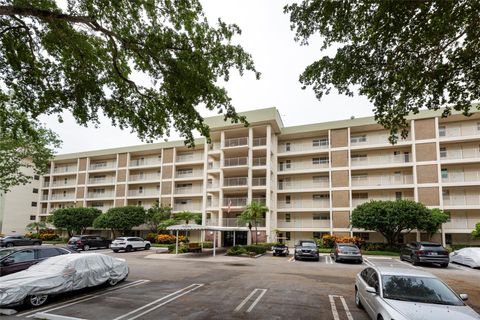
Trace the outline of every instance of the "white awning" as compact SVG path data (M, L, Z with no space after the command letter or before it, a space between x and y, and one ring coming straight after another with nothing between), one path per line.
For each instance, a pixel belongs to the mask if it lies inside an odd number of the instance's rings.
M215 231L248 231L248 227L234 227L212 226L206 226L195 224L184 224L180 225L175 225L167 227L166 229L170 231L189 231L196 230Z

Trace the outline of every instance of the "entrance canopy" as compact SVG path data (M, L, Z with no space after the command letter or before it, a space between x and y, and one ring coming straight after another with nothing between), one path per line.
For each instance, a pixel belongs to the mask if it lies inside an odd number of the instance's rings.
M178 254L178 231L193 231L200 230L202 233L202 239L204 239L204 232L207 231L234 231L232 232L239 231L248 231L248 227L234 227L212 226L205 226L197 224L183 224L179 225L173 225L166 228L167 230L172 231L176 231L176 247L175 254ZM215 256L216 250L216 232L214 232L213 237L213 256Z

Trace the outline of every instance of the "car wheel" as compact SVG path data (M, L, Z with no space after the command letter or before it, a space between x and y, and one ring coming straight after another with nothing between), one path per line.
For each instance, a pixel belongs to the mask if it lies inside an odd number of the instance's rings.
M355 303L358 308L363 309L363 306L360 300L359 293L358 294L358 289L356 289L355 292Z
M42 244L39 242L34 242L33 244L34 246L38 246Z
M8 243L4 246L9 247L13 247L14 246L13 243Z
M25 301L25 304L31 307L39 307L46 303L47 299L48 299L48 295L30 295L29 297L28 295Z
M383 316L379 314L377 317L377 320L384 320Z
M151 245L150 244L146 244L145 246L145 250L150 250Z
M89 251L90 250L90 246L88 245L84 245L83 250L85 251Z
M419 263L415 260L414 256L411 256L411 261L412 265L417 266Z
M314 260L318 262L320 261L320 258L318 257Z
M117 285L120 281L117 279L109 279L107 282L108 285L113 287L113 286Z
M113 252L118 253L120 251L118 250L113 250Z
M400 254L400 261L405 261L405 260L402 254Z
M276 253L273 253L273 256L276 256Z
M130 245L126 247L126 252L131 252L133 248L132 247L131 245Z
M296 255L294 255L294 260L299 260L299 257Z

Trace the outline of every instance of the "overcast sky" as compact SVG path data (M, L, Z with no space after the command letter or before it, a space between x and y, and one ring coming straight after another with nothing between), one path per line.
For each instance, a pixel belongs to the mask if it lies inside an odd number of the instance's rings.
M362 96L347 97L333 92L319 101L315 97L312 88L302 90L298 78L304 68L325 53L320 52L320 41L311 41L309 47L302 47L294 41L294 33L290 30L289 17L283 13L283 6L290 1L270 0L201 0L205 13L211 24L221 17L223 21L237 24L242 30L242 35L236 38L236 42L242 45L253 57L256 67L262 74L260 81L255 79L253 75L247 73L244 77L234 76L225 85L237 110L241 111L272 107L276 107L279 111L285 126L306 124L372 115L372 105ZM142 142L135 134L112 127L108 119L104 119L98 129L80 127L73 120L71 116L65 115L63 124L59 124L55 118L43 118L47 126L59 134L64 143L58 153L67 153L141 144ZM200 110L202 115L207 116L214 114ZM179 136L173 133L169 140L175 140Z

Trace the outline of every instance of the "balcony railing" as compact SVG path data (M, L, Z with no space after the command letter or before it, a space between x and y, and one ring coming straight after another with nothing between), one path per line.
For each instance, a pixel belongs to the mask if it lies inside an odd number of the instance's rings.
M219 151L221 149L221 145L220 142L215 142L209 145L209 151Z
M61 193L57 194L52 194L50 199L53 200L67 200L76 198L74 193L70 193L62 194L64 193Z
M139 197L150 196L157 196L157 198L160 194L160 191L156 189L145 189L141 190L137 189L138 190L129 190L128 193L129 196L135 196Z
M185 211L200 212L201 210L201 203L194 202L194 203L183 204L181 203L174 203L173 211Z
M113 206L105 205L103 206L91 206L89 207L93 208L103 211L101 212L105 212L111 208L113 208Z
M184 173L180 172L177 171L175 177L178 178L198 178L203 176L203 171L198 171L188 172Z
M463 136L471 136L480 135L480 131L477 125L473 125L457 126L444 126L440 125L439 128L439 134L440 138L456 137Z
M452 216L451 221L450 221L443 224L443 228L448 229L466 229L470 230L474 229L476 225L479 221L479 219L463 218L453 218Z
M219 169L220 167L219 162L209 162L208 165L208 169L212 170Z
M352 176L352 186L377 186L390 185L413 184L413 175L387 175L383 176L379 175L377 176Z
M351 166L365 166L372 165L391 164L408 163L412 160L409 154L401 154L397 155L379 155L375 156L359 157L351 157Z
M223 218L222 221L222 226L227 227L247 227L248 224L246 223L239 222L237 218ZM206 225L209 226L219 226L219 219L207 219L206 221ZM265 219L258 219L257 222L257 227L261 228L266 226L265 225Z
M129 181L156 181L160 180L160 173L151 173L147 174L138 174L130 175L129 177Z
M248 177L234 177L232 178L224 178L224 182L223 186L226 187L245 186L247 186Z
M480 205L480 194L476 193L478 194L469 194L457 195L451 194L448 196L444 196L443 199L443 205L446 206L476 206Z
M447 176L443 175L442 178L442 182L450 183L461 182L476 182L480 181L480 171L466 171L464 172L448 172Z
M361 204L368 202L372 200L379 201L386 201L405 200L414 200L414 197L410 196L402 196L401 199L397 199L394 194L393 196L387 197L374 196L367 198L356 198L352 199L352 206L355 207Z
M480 158L480 152L478 148L472 148L452 149L448 148L445 150L440 150L440 154L441 160L448 160L465 159Z
M42 200L48 200L48 194L43 194L42 196Z
M206 208L218 208L219 204L219 203L218 199L216 199L209 201L207 200L206 206L208 207Z
M115 168L116 164L116 162L115 161L111 161L109 162L102 162L94 163L90 164L89 169L90 170L94 171L95 170L102 170Z
M256 197L252 198L252 202L255 202L259 204L264 205L266 204L266 198L254 198Z
M161 157L147 157L149 158L131 159L130 162L130 166L132 167L145 166L156 165L160 165L162 160Z
M175 188L175 193L178 194L192 194L201 193L203 190L204 189L200 186L194 186L190 187L179 187Z
M252 186L266 186L266 178L264 177L256 177L252 178Z
M390 144L389 139L388 141L389 135L385 133L378 133L376 134L366 134L365 139L358 139L353 138L359 136L355 134L352 134L351 142L351 146L367 145L382 144ZM411 140L409 136L405 139L401 138L398 139L398 143L406 142Z
M261 146L265 146L267 142L267 141L266 137L261 137L263 138L254 138L253 141L253 145L254 147Z
M253 158L253 166L265 166L266 164L266 157L260 157L256 158Z
M294 219L292 218L289 222L282 220L279 219L277 222L277 227L280 228L330 228L330 220L324 220L302 219Z
M87 197L88 198L106 198L113 197L114 195L113 191L108 191L104 192L88 192Z
M212 189L219 188L219 183L215 181L216 182L207 183L207 189Z
M41 210L40 214L47 214L47 208L41 208Z
M225 139L224 143L224 147L227 148L232 147L247 146L248 144L248 137L240 137L242 138L237 138Z
M202 153L194 153L190 154L180 154L176 156L176 162L185 162L200 161L204 158Z
M223 201L223 206L226 207L242 207L247 205L247 198L224 198Z
M278 185L278 189L281 190L303 189L309 189L328 188L329 186L329 180L327 179L325 180L316 181L308 180L286 181L279 182Z
M106 177L102 178L89 178L88 181L89 184L99 184L114 183L115 181L115 177Z
M54 181L50 184L52 188L53 187L64 187L75 186L76 184L76 180L74 179L70 179L66 181L64 180Z
M248 164L248 158L246 157L238 157L234 158L228 158L224 159L224 165L225 167L236 166L243 166Z
M318 143L314 144L312 141L308 142L291 143L289 144L287 143L279 144L279 148L278 152L282 153L289 152L294 152L313 151L317 150L328 149L329 148L328 141L321 140L320 143Z
M330 207L330 201L327 199L317 200L307 199L303 199L301 200L294 200L288 201L282 200L278 200L278 208L290 208L294 209L299 208L326 208Z
M66 173L75 172L77 171L77 167L76 165L74 166L59 166L54 168L53 173Z
M299 161L297 162L286 163L280 164L278 165L279 171L284 172L288 171L305 170L311 170L328 168L329 167L329 163L328 162L324 162L316 164L315 164L311 161Z

